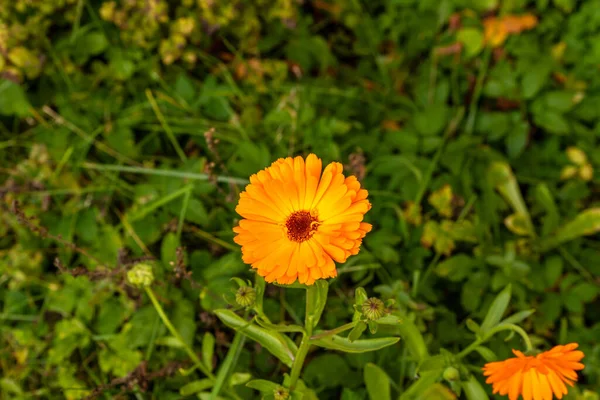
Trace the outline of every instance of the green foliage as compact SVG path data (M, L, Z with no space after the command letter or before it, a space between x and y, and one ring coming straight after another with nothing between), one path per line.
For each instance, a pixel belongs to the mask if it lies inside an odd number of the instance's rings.
M394 0L359 1L15 0L0 8L0 399L80 399L99 391L99 398L130 396L170 399L188 398L397 399L494 399L479 370L483 363L510 357L510 350L577 342L586 355L584 368L568 399L595 399L600 389L600 287L598 169L600 162L600 1ZM367 188L373 207L366 218L373 226L359 253L338 267L338 277L312 286L281 287L256 279L232 239L236 201L252 175L279 157L316 153L326 163L337 160ZM492 16L535 15L536 26L507 35L494 46L486 29ZM375 314L362 307L374 298Z

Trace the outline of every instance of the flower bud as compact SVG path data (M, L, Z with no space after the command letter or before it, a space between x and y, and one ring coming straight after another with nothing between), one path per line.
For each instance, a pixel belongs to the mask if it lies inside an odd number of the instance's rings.
M456 368L452 367L447 367L444 371L443 373L443 377L446 381L450 382L458 380L460 378L460 374L459 372Z
M379 319L385 315L386 309L384 303L379 298L371 297L365 301L362 305L362 312L365 317L369 320L373 321Z
M275 400L287 400L289 397L289 390L281 386L280 386L273 391L273 395Z
M237 291L235 297L237 304L243 307L249 307L253 305L256 299L256 290L249 286L241 286Z
M131 268L127 273L127 279L130 284L139 288L146 287L151 285L154 279L153 271L152 270L152 266L146 263L138 263Z

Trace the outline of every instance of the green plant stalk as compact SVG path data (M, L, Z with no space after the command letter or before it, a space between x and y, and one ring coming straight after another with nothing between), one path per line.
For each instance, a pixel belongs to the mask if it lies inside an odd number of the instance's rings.
M307 331L303 336L302 340L295 358L292 367L290 381L290 390L293 390L298 380L307 354L311 344L310 341L310 336L312 330L308 324L305 328Z
M180 334L173 325L165 313L162 307L158 301L153 291L150 287L145 287L145 290L152 303L158 314L169 331L172 335L180 341L184 349L188 355L192 360L205 375L212 380L216 379L215 378L214 374L212 374L195 353L187 344L183 339Z
M487 47L484 51L482 62L478 75L472 99L469 108L469 112L466 124L465 131L466 135L471 135L474 129L477 111L478 104L480 99L483 88L484 81L488 70L491 57L492 51L491 47Z
M237 331L234 337L232 344L228 350L227 354L223 363L217 374L214 386L211 392L210 396L210 400L217 399L219 394L225 383L230 376L234 366L236 365L245 341L246 337L241 331ZM237 395L230 393L234 398L239 399ZM247 312L244 318L245 320L247 317Z
M313 311L312 307L314 303L309 301L308 289L306 295L306 303L305 333L303 333L303 337L293 362L290 378L290 390L294 389L300 376L301 371L306 357L311 344L311 337L314 325L313 316Z

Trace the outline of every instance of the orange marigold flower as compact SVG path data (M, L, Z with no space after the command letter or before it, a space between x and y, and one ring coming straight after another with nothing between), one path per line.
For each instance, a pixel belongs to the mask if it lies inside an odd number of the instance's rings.
M237 233L234 241L242 246L243 261L253 267L268 282L291 284L297 280L301 283L311 285L316 280L338 276L334 261L341 263L346 261L349 256L357 254L363 238L373 227L363 221L364 214L372 207L367 199L368 193L360 184L355 176L344 177L342 164L336 162L329 164L322 172L322 162L315 154L310 154L305 160L301 157L279 159L267 168L250 177L250 183L241 194L236 210L243 218L233 230Z
M557 399L562 399L563 395L568 393L565 383L571 387L577 379L576 371L584 368L583 364L579 362L584 356L583 352L574 350L579 346L576 342L569 344L556 346L550 350L534 356L526 356L518 350L512 350L517 357L497 362L488 363L483 367L484 375L488 377L486 383L493 384L493 394L508 395L510 400L517 400L520 394L526 400L553 400L553 393Z

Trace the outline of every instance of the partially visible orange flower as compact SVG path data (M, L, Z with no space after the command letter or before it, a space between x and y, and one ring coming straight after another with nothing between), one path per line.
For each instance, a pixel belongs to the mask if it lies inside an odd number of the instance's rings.
M517 34L533 28L537 25L538 21L536 16L529 14L518 16L510 15L498 18L499 17L489 17L484 20L484 37L486 43L493 47L498 47L506 40L509 34Z
M363 238L371 229L371 225L362 221L365 213L372 207L367 199L368 193L354 176L344 177L342 164L336 162L329 164L322 172L322 162L316 155L310 154L305 160L301 157L279 159L269 167L251 176L250 183L241 194L236 210L243 218L233 230L237 233L234 241L242 246L242 257L244 262L251 265L268 282L291 284L297 280L301 283L311 285L316 280L338 276L334 261L341 263L346 261L349 256L357 254Z
M556 346L550 350L534 356L526 356L518 350L512 350L517 357L497 362L488 363L483 367L484 375L488 377L486 383L493 384L493 394L508 395L510 400L517 400L520 394L526 400L552 400L554 395L558 399L562 399L563 395L568 393L565 383L571 387L577 379L577 370L581 370L585 367L580 361L584 356L583 352L574 350L579 346L576 342L569 344Z

